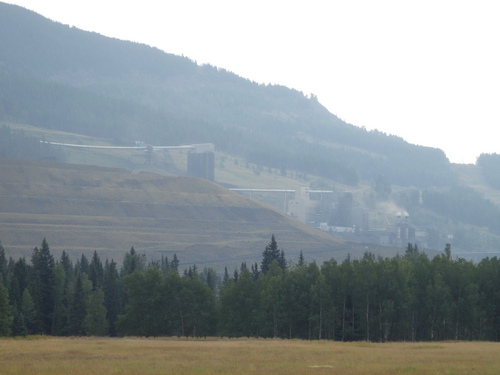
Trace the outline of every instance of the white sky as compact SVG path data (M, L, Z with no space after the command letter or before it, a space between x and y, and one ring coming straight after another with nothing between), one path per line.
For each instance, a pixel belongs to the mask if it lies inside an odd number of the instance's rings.
M417 1L395 0L301 0L152 0L130 1L88 0L8 0L59 22L112 37L148 44L169 53L185 56L200 63L210 63L257 82L280 84L309 94L313 93L330 111L349 123L397 135L412 143L441 148L453 163L474 163L480 152L500 153L500 144L497 137L500 120L500 1L472 0L421 0Z

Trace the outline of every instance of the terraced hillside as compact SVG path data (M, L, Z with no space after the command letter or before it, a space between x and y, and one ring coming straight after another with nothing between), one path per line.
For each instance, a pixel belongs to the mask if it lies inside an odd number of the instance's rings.
M250 262L259 261L264 248L273 233L289 259L297 259L300 250L309 259L343 258L349 253L365 251L365 246L347 244L303 224L267 206L229 191L215 184L199 179L162 176L150 173L133 174L121 169L8 159L0 159L0 239L8 255L30 257L33 248L46 237L56 258L65 249L74 258L83 253L90 256L96 249L102 258L120 260L131 247L153 259L166 255L170 258L175 252L183 264L209 265L215 267L239 265L243 261Z

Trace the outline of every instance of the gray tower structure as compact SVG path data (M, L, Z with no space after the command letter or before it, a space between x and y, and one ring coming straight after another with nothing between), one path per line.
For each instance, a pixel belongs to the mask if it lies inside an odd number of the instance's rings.
M191 148L188 154L187 167L188 176L193 177L197 177L205 179L210 181L214 181L215 160L214 145L210 143L205 144L197 144L191 145Z

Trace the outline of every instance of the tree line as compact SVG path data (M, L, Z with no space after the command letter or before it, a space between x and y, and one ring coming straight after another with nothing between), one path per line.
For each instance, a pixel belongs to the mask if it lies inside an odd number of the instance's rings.
M166 257L147 263L145 255L137 253L133 247L126 254L120 268L113 260L102 262L96 251L90 260L83 255L73 264L65 251L56 262L46 240L33 250L31 260L6 258L4 249L0 246L0 336L11 336L38 334L64 336L195 336L256 337L371 341L500 340L500 261L497 257L484 259L479 263L451 257L451 245L447 245L442 254L431 259L415 245L409 244L401 256L382 258L367 252L361 259L329 260L320 265L315 262L306 262L301 254L296 262L288 261L273 235L270 242L263 250L261 264L243 264L236 270L219 275L211 268L200 270L195 264L180 272L177 255L170 260Z

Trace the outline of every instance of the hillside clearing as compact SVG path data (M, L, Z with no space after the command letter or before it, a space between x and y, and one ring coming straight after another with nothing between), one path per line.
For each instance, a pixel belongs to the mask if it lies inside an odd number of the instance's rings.
M147 172L134 174L122 169L8 159L0 159L0 171L3 177L0 183L0 239L9 256L30 256L33 248L45 237L58 259L64 249L74 258L80 257L82 253L89 257L97 249L101 257L119 261L131 247L153 259L160 259L162 255L170 257L176 254L184 264L206 265L221 269L237 266L243 261L253 262L260 260L261 251L274 233L289 256L296 259L302 249L306 257L315 258L319 261L339 255L346 257L346 246L341 241L287 216L270 206L242 196L202 179L162 176Z

